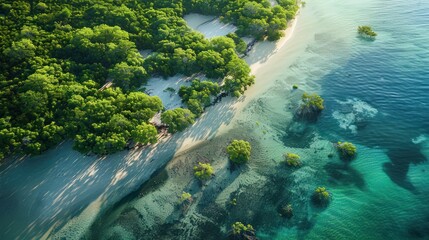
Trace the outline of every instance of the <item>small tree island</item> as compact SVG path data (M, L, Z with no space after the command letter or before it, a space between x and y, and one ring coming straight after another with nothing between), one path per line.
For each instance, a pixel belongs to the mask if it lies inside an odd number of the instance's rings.
M299 167L301 164L300 160L300 156L297 154L291 153L288 153L284 154L284 157L286 162L288 166L297 167Z
M316 121L318 117L322 110L324 110L324 101L322 97L317 94L312 94L304 93L301 100L302 102L296 113L297 117L304 120L311 121Z
M227 152L232 163L237 164L242 164L247 162L250 158L251 150L251 146L249 142L242 140L233 140L230 145L227 146Z
M358 26L358 34L362 37L367 39L374 40L377 35L377 33L372 30L371 26L364 25L366 26Z
M338 142L336 145L336 147L340 154L340 158L341 158L344 160L351 160L355 158L357 151L357 150L356 146L349 142Z
M331 199L331 195L327 190L325 187L317 187L312 196L312 199L313 203L319 206L327 206L329 203Z
M209 163L203 163L199 162L197 166L194 166L194 175L199 179L203 181L209 180L213 174L214 172L213 168L212 167Z
M232 228L229 235L229 239L240 240L255 240L257 239L255 233L255 231L252 225L248 224L246 225L240 222L234 222L236 223L232 224Z
M181 196L180 194L179 203L181 204L185 202L192 202L192 195L190 193L186 192L182 192Z

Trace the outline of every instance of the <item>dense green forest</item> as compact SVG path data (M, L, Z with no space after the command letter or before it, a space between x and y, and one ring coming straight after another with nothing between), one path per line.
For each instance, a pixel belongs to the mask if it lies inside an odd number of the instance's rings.
M282 31L298 9L294 0L278 0L278 5L272 7L267 0L243 0L239 1L221 0L116 0L97 1L91 0L69 0L19 1L5 0L0 5L0 159L14 153L36 154L69 138L74 140L74 147L79 151L100 154L108 154L124 149L131 140L146 144L156 143L157 129L148 122L156 113L164 110L161 100L155 96L149 96L137 89L151 76L156 75L166 77L181 73L190 76L195 73L202 73L214 81L194 81L192 86L182 88L180 94L189 110L181 109L164 113L163 118L173 126L171 132L179 131L193 122L195 117L201 114L204 108L209 105L209 98L223 92L238 96L254 81L247 64L236 53L244 51L239 36L249 36L260 39L276 40L282 36ZM208 40L201 34L189 28L183 18L186 13L197 13L217 15L224 21L237 25L237 33ZM144 59L137 50L152 49L152 54ZM99 90L107 82L112 82L112 87Z

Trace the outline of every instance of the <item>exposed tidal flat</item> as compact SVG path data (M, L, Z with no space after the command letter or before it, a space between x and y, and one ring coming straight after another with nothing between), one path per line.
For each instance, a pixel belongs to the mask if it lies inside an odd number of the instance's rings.
M428 63L429 57L428 35L429 5L422 1L412 4L392 0L388 5L383 1L309 1L301 12L294 36L286 45L265 61L260 61L256 72L257 82L234 107L235 111L229 124L223 125L215 137L192 148L175 158L150 181L100 217L93 226L87 238L100 239L219 239L225 237L233 222L251 223L260 239L427 239L429 235L429 163L429 142L427 138L429 131ZM325 98L326 108L317 123L309 124L295 121L293 115L303 91L317 92ZM239 168L230 166L225 149L232 139L243 139L252 143L252 156L248 164ZM337 141L353 141L358 149L357 159L346 163L337 156L334 145ZM194 178L192 168L198 161L211 162L216 175L203 186ZM314 206L309 199L316 186L325 186L332 195L332 202L325 208ZM361 24L371 24L378 33L376 41L365 41L356 36L356 27ZM281 157L286 151L300 154L303 165L299 168L288 168ZM185 212L177 201L183 191L190 192L195 200ZM294 216L290 219L281 218L279 208L289 203L294 208ZM292 84L298 84L299 90L292 90ZM396 20L394 25L390 24L392 19Z

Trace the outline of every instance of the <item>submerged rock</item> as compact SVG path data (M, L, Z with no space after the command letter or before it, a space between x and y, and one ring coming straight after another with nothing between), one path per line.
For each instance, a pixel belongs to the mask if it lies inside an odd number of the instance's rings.
M289 220L293 215L293 209L291 204L287 204L287 205L282 206L279 211L281 216L284 217L288 218Z

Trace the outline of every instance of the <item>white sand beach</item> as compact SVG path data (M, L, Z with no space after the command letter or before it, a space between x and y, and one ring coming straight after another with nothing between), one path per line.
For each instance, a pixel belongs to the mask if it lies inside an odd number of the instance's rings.
M181 75L177 75L175 76L167 78L169 79L164 79L160 77L154 77L149 79L147 83L144 87L146 93L152 96L158 96L162 100L163 104L166 109L171 109L179 107L182 107L181 97L177 94L181 86L190 86L193 77L188 77Z
M184 16L184 18L190 27L195 30L202 33L206 38L211 38L219 36L224 36L231 32L235 32L237 29L233 24L227 24L220 22L219 18L215 16L209 16L198 14L193 13Z

